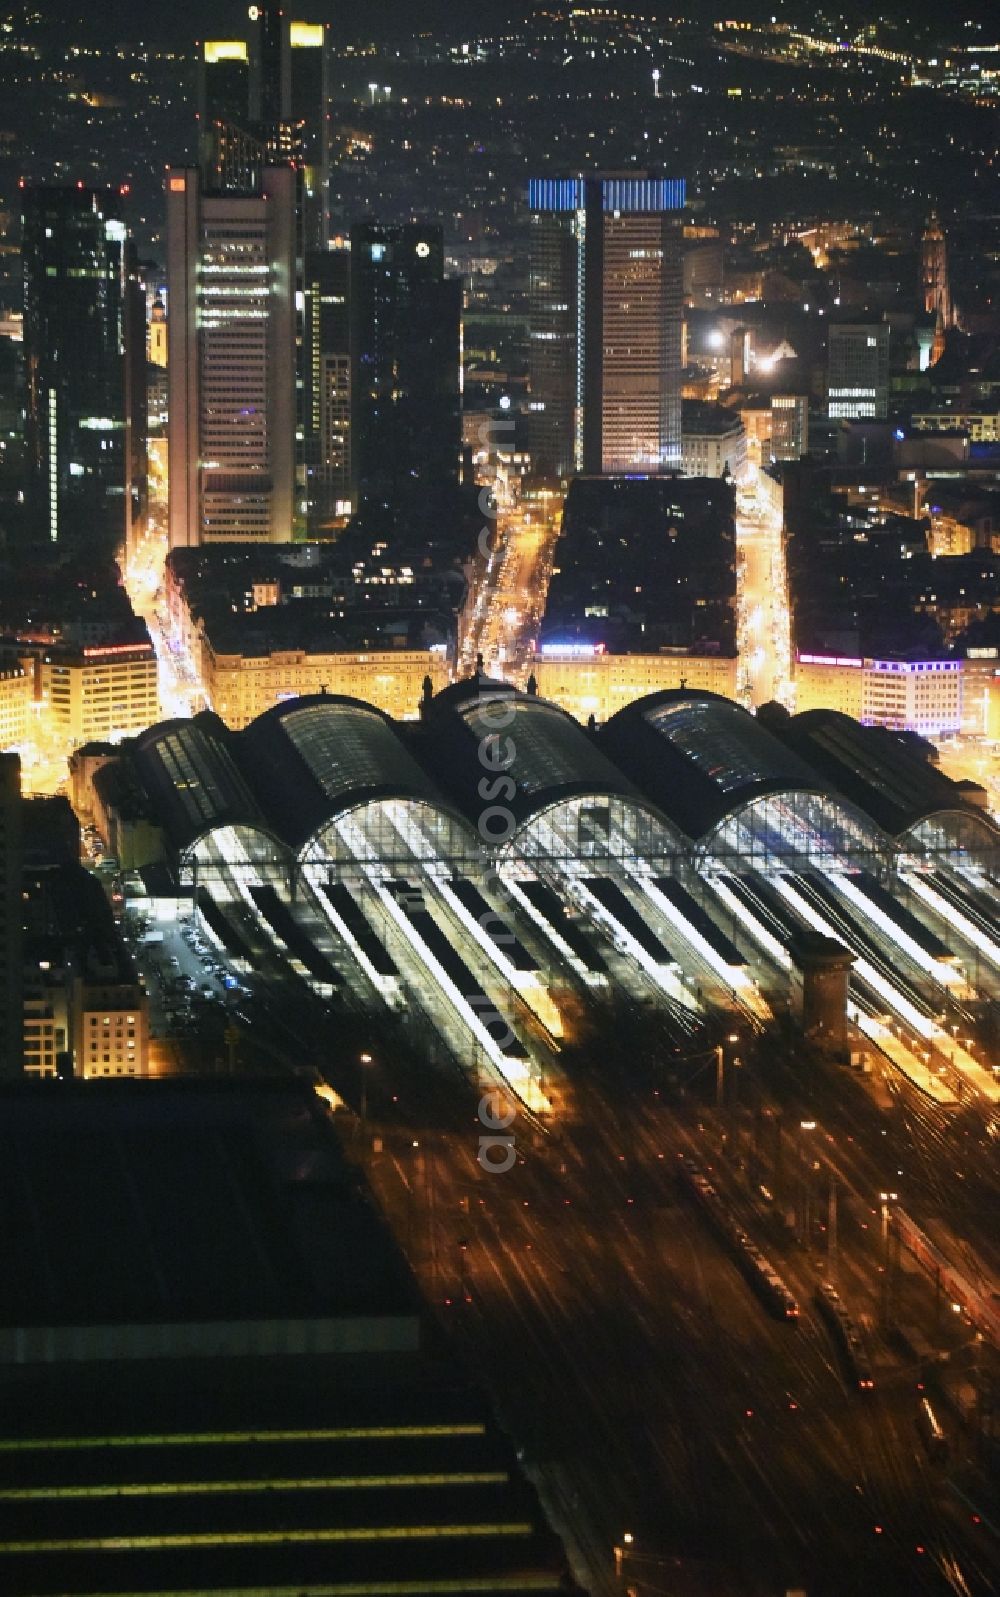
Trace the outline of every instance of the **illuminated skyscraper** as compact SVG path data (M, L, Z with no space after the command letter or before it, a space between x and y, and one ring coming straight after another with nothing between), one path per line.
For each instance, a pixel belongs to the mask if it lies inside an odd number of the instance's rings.
M885 323L832 325L829 330L828 361L828 415L830 420L886 420L888 406L889 370L889 327Z
M195 169L169 169L167 177L167 251L171 334L169 375L170 547L220 540L284 541L292 536L295 507L295 204L296 174L289 166L265 168L260 194L203 194Z
M34 541L75 542L113 554L126 537L142 503L142 486L132 478L133 467L144 451L144 383L132 383L128 352L138 339L145 354L145 307L119 193L80 186L26 189L23 195L24 355L26 397L27 527Z
M287 119L281 124L283 155L295 166L296 186L296 433L298 442L296 476L298 515L308 523L327 521L332 513L327 449L319 425L324 380L316 369L317 351L323 346L330 354L330 337L340 346L336 352L344 363L348 349L346 338L331 330L346 322L346 303L339 319L331 302L340 296L338 265L327 268L315 258L324 252L328 234L329 188L327 150L327 34L325 25L292 21L286 24L284 61L288 80ZM343 500L349 491L344 483L333 491L333 500ZM349 405L349 382L338 389L345 405Z
M309 527L317 529L345 512L351 491L350 462L351 392L350 374L349 289L351 259L348 251L313 250L306 254L305 271L304 423L307 514Z
M22 988L21 805L20 760L15 753L0 753L0 1077L20 1076L23 1064L21 992Z
M325 25L291 21L288 26L289 116L299 164L302 170L300 205L303 211L303 225L306 247L324 246L328 234L328 71L327 30Z
M286 118L288 105L288 87L284 16L281 6L268 0L268 3L250 5L248 14L255 27L252 37L251 58L251 118L254 123L270 129Z
M921 285L924 311L946 330L953 325L953 314L950 294L946 238L936 215L933 211L921 240Z
M796 461L808 452L808 429L809 407L808 397L804 395L772 394L770 401L771 428L770 455L776 461Z
M292 509L278 515L289 531L327 513L327 494L322 490L326 458L320 434L321 375L313 367L322 336L306 319L314 318L325 292L321 286L311 303L305 281L307 255L326 246L328 205L327 116L327 31L324 25L289 20L278 4L250 6L250 41L208 41L201 50L199 99L201 123L199 142L200 193L205 218L210 200L227 196L251 203L276 198L277 189L269 174L280 167L293 172L293 225L290 263L282 268L282 286L267 297L266 318L276 328L280 319L279 303L286 299L292 308L294 485ZM282 358L269 335L268 363L274 380L283 387ZM252 507L241 488L241 521L249 515L258 529L264 513L255 497ZM242 360L251 359L250 344L238 341ZM274 507L284 503L284 491L276 483ZM259 308L245 313L244 326L258 319ZM182 519L189 530L193 524L190 504ZM274 206L270 206L267 230L273 236ZM236 301L231 283L219 295ZM271 397L267 409L273 420L279 417ZM204 536L208 525L203 505L200 515ZM228 536L236 536L227 512ZM346 340L342 340L341 356L346 359ZM341 389L346 404L349 384ZM219 333L218 316L212 330Z
M217 190L246 186L237 155L242 140L246 140L249 130L249 63L248 46L244 40L210 40L202 43L199 61L198 92L198 156L205 188Z
M564 478L574 472L645 473L681 469L681 350L683 311L681 241L678 217L685 200L684 182L646 177L579 177L535 180L528 185L531 216L530 331L532 453L539 471Z
M131 556L135 539L146 530L145 516L148 503L148 466L147 449L149 426L147 367L147 335L148 263L141 263L131 241L126 248L126 276L123 315L123 336L125 448L125 488L126 498L125 543L126 555Z
M445 279L442 228L413 223L402 226L360 225L352 229L350 287L351 347L351 459L355 502L368 499L390 501L416 487L458 482L461 447L460 396L461 282Z

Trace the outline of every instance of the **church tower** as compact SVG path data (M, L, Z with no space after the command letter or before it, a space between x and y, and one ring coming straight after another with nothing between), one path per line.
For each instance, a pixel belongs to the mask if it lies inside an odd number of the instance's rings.
M941 324L945 330L953 326L953 318L948 277L947 248L945 237L936 213L932 213L921 239L921 287L925 312Z

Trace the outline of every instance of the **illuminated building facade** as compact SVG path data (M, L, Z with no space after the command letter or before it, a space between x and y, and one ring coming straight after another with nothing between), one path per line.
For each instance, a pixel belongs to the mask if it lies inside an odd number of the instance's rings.
M148 999L120 937L102 884L76 862L26 872L23 879L24 943L24 1070L29 1076L55 1076L62 1056L76 1078L146 1075L149 1057Z
M860 720L862 705L863 660L852 657L803 653L798 654L795 666L795 701L797 710L801 713L816 709L829 709Z
M21 938L21 790L19 757L13 753L0 753L0 1077L19 1075L21 1070Z
M350 278L351 396L351 474L355 505L366 499L390 501L422 487L457 483L461 459L460 353L461 347L461 281L445 277L442 228L413 222L399 227L367 223L352 228Z
M601 724L626 705L650 693L668 689L689 688L694 691L707 691L735 699L737 683L737 659L719 654L691 654L678 651L652 654L614 654L606 652L601 645L577 644L543 644L531 667L539 695L585 723L592 715Z
M46 728L58 737L78 743L139 731L155 720L159 713L157 662L151 641L93 646L78 649L56 647L46 650L39 661L38 676Z
M130 380L129 352L135 344L141 359L145 349L145 305L118 193L80 186L25 189L22 198L27 529L32 541L85 546L113 554L126 537L143 501L143 485L133 479L134 464L144 453L145 382L138 386Z
M681 464L684 475L699 477L720 477L724 474L737 481L742 481L747 472L748 452L746 431L740 413L695 401L687 401L684 405Z
M987 412L958 409L913 414L912 425L916 430L936 432L956 429L967 433L971 443L1000 443L1000 410Z
M61 1053L68 1050L71 1031L69 995L64 967L47 960L30 959L25 965L23 989L23 1073L30 1078L55 1078Z
M809 401L806 395L773 394L759 396L748 403L740 405L739 412L747 435L747 457L750 464L767 466L771 461L796 461L809 452Z
M325 252L329 190L328 81L327 29L324 25L288 20L279 6L251 7L252 40L207 41L200 66L200 170L202 195L274 198L274 183L267 175L272 168L291 168L294 178L291 266L285 268L294 319L294 436L296 441L294 513L298 526L329 520L323 467L328 454L321 436L320 398L328 375L333 389L332 410L343 408L349 389L343 380L346 334L337 341L341 360L325 372L317 355L319 330L314 324L323 293L324 268L314 257ZM243 509L254 523L261 520L261 506L244 499ZM348 490L338 482L333 498L342 502ZM342 459L332 475L347 468ZM232 301L232 285L224 290Z
M0 667L0 749L11 749L24 744L28 739L30 728L31 705L33 700L33 679L21 666L11 667Z
M206 634L201 652L204 690L213 708L230 729L238 730L276 704L289 699L322 692L364 699L398 720L415 718L428 677L435 692L446 685L450 674L444 649L391 649L324 653L285 649L258 656L216 652Z
M75 977L72 994L74 1073L85 1078L104 1076L140 1076L148 1074L148 1001L139 981L121 982L112 970L105 973L109 980L102 980L100 971L95 969Z
M933 212L921 239L921 287L924 311L928 315L934 317L937 325L945 330L954 324L949 282L946 239L936 214Z
M169 374L170 545L176 547L211 541L286 541L293 533L295 477L295 172L288 166L265 169L261 194L203 194L196 170L169 169L167 179L167 247L172 335Z
M165 370L168 364L168 331L167 312L162 298L157 296L150 313L147 336L147 357L150 364Z
M833 325L829 330L828 363L828 415L830 420L885 420L887 415L889 378L889 328L885 323Z
M769 459L771 434L771 407L758 400L754 403L742 405L739 412L746 436L748 461L757 467Z
M677 220L685 201L684 183L675 179L606 177L531 180L527 197L531 214L529 301L531 451L542 474L564 478L575 472L620 473L681 469L681 373L683 312L682 233Z
M930 519L930 526L927 536L928 549L933 557L963 556L970 554L976 545L976 535L974 527L954 516L935 512L932 508Z
M809 410L808 397L804 395L772 394L770 401L771 430L770 435L770 457L776 461L796 461L809 452L808 414Z
M962 731L962 660L898 661L799 653L795 666L796 703L799 713L814 709L836 710L865 724L915 732L929 739Z

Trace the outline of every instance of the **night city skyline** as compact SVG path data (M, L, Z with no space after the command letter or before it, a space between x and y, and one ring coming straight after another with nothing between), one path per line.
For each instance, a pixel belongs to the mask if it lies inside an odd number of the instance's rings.
M366 30L375 36L403 26L415 32L428 28L467 33L471 37L495 27L524 20L534 12L556 9L543 0L485 0L460 21L444 0L418 0L404 5L401 0L382 0L364 20L337 16L337 10L322 0L307 0L286 10L307 21L341 24L347 37ZM108 0L99 24L91 17L91 24L106 27L121 37L158 37L183 45L205 33L238 33L243 28L248 7L243 0L216 0L208 7L181 0L162 12L141 16L124 0ZM879 19L892 23L925 25L943 22L940 8L925 0L891 0L879 7L877 19L863 0L848 0L829 11L830 19L841 18L849 24ZM718 3L696 3L686 7L650 0L638 14L651 18L666 19L682 17L708 24L734 14L734 8ZM794 0L747 0L735 10L740 17L763 22L774 16L782 21L804 20ZM62 24L88 18L77 0L50 0L38 8L44 16ZM950 22L988 24L996 18L989 0L966 0Z
M347 13L321 3L26 4L0 6L0 1585L12 1597L420 1597L527 1592L558 1597L992 1597L1000 1586L1000 553L1000 18L994 3L631 5L397 0Z

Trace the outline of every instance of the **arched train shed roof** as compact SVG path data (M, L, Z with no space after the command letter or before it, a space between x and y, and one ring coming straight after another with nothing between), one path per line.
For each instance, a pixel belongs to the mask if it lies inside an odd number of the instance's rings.
M176 719L156 724L137 737L135 756L139 774L174 849L181 855L216 828L241 825L271 834L271 827L235 757L233 735L213 712L202 712L192 719Z
M589 795L619 797L644 807L642 795L572 716L551 702L520 692L511 686L482 676L449 686L424 706L423 748L429 766L453 794L461 811L476 825L486 805L494 802L508 807L519 825L558 802ZM484 798L480 783L496 783L503 776L514 783L513 795L506 781L496 799Z
M887 728L863 725L838 711L819 709L802 713L775 725L776 734L787 748L813 765L825 778L892 837L900 838L922 823L938 818L947 826L978 835L984 848L996 849L1000 843L1000 832L988 817L965 799L960 788L925 758L913 745Z
M276 830L296 851L333 818L363 803L386 799L408 799L448 811L448 802L402 740L392 719L374 706L343 696L317 695L289 700L264 713L238 734L240 763Z
M726 817L765 795L804 791L837 798L819 773L743 708L717 694L676 689L654 693L625 706L608 721L601 734L602 746L645 793L690 836L701 839Z

